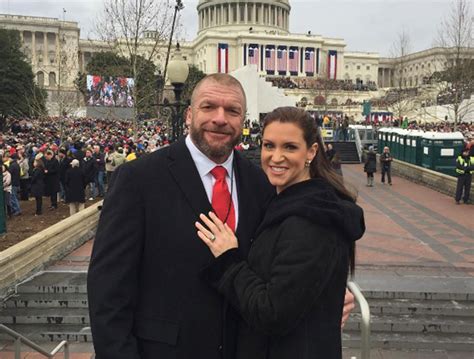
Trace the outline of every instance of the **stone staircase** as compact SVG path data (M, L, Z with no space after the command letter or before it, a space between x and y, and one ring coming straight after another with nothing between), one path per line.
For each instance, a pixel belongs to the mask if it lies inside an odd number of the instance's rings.
M372 319L371 328L372 332L371 337L372 348L415 350L452 350L474 352L474 294L469 290L449 293L445 292L407 291L397 289L392 291L368 289L363 292L371 308ZM57 342L64 339L70 342L92 342L89 328L89 319L87 307L86 282L86 273L45 272L18 286L17 293L6 301L0 311L0 322L38 343ZM356 308L343 331L343 346L347 348L358 348L360 344L360 314ZM0 333L0 341L8 339Z
M350 164L355 164L360 163L360 159L358 154L356 142L352 141L326 141L325 144L332 144L334 149L340 156L341 163Z

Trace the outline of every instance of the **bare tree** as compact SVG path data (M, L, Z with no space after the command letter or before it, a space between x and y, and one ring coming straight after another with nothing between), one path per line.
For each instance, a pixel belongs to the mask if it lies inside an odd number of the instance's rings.
M403 29L398 35L391 47L390 56L393 60L394 64L394 90L392 93L393 102L390 106L390 111L394 113L401 121L404 116L415 108L415 104L413 94L407 89L413 86L408 75L408 60L407 56L411 53L411 41L408 33Z
M452 119L456 128L458 124L469 112L473 111L474 104L469 100L474 90L474 74L473 21L473 16L471 6L469 0L453 0L450 11L443 20L439 29L436 44L442 48L440 62L443 67L442 71L437 76L438 83L441 84L440 98L442 103L449 107L452 113Z
M170 4L170 0L104 0L104 8L95 25L97 35L109 45L110 50L130 60L132 75L136 82L141 76L143 59L157 65L157 69L161 70L161 63L166 52L167 40L172 32L174 6ZM156 92L152 91L137 91L136 85L132 90L132 97L135 104L134 116L136 120L136 109L140 107L140 103L147 100L147 96L155 96Z

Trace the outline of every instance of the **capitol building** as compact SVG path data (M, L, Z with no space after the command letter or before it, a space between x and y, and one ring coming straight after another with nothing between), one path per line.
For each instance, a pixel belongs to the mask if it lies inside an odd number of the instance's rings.
M286 77L300 81L322 78L344 81L360 85L370 85L374 91L359 91L351 96L359 101L380 95L380 90L398 86L396 66L400 59L380 57L379 53L346 51L345 39L327 37L309 32L304 34L290 33L291 7L289 0L200 0L197 6L198 30L196 39L181 44L181 51L186 61L206 73L223 72L230 73L250 66L261 78ZM0 27L19 30L24 52L31 63L38 85L49 92L49 101L53 102L58 87L73 94L81 101L73 84L78 72L84 72L87 64L95 53L111 50L107 43L96 40L81 39L78 23L51 18L11 15L0 15ZM405 56L404 87L417 87L427 78L444 67L437 55L444 50L434 48ZM163 44L163 49L153 60L158 68L164 68L167 44ZM153 44L152 34L145 34L139 48L146 53ZM311 96L310 91L288 89L288 93L296 99ZM340 103L345 101L342 95L337 94Z

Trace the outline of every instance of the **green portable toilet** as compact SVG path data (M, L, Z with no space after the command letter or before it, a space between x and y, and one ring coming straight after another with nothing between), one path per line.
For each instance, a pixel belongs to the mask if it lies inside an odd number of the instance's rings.
M394 132L396 132L396 145L395 143L396 158L401 161L405 161L405 147L406 141L407 131L403 129L398 129Z
M408 161L407 158L408 154L407 149L408 151L408 135L409 131L405 129L404 129L402 134L401 135L401 139L402 143L401 143L403 150L403 161L407 162Z
M400 141L399 143L400 133L401 129L397 128L394 128L392 132L392 138L390 147L390 151L393 157L397 159L400 159L399 151L400 147Z
M424 133L423 131L413 130L409 130L407 134L406 144L405 151L405 161L415 165L421 166L422 152L421 140Z
M429 169L452 176L455 176L456 158L461 152L464 145L464 137L461 132L448 133L428 132L423 135L421 144L423 148L422 161L422 166Z
M382 150L385 145L386 137L386 128L380 128L378 131L378 137L377 148L377 152L381 153L381 148Z
M385 136L386 140L384 142L384 147L386 146L392 149L392 142L393 128L387 128L385 132ZM379 151L379 153L383 153L383 146Z

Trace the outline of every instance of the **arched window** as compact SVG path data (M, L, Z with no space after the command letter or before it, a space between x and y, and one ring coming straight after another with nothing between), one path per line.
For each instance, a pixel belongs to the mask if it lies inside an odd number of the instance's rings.
M50 72L49 75L49 86L51 87L56 86L56 76L55 72Z
M36 75L36 77L37 83L40 88L44 88L44 73L42 71L38 71Z

